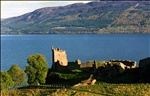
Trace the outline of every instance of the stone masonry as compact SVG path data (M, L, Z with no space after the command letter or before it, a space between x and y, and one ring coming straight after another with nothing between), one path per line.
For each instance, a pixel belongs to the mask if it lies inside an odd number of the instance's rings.
M66 51L65 50L61 50L58 48L56 48L52 47L52 64L53 70L57 70L55 64L58 64L62 66L67 66L68 65L68 61Z

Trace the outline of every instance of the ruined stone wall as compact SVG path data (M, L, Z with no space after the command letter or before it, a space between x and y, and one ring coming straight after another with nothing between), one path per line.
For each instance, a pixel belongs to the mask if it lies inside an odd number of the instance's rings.
M58 48L52 48L53 60L52 59L53 63L59 62L59 64L63 66L67 66L68 65L68 61L67 57L66 52L65 50L61 50Z
M124 60L110 60L110 62L120 62L124 64L124 66L125 64L128 69L128 67L131 68L136 68L136 61Z
M76 62L68 62L68 66L66 67L70 70L75 69L80 69L80 65Z
M64 67L63 66L67 66L68 65L68 59L67 59L66 51L65 50L61 50L59 48L54 48L52 47L52 69L56 71L56 70L59 71L59 68L60 70L63 70ZM61 66L62 66L62 67Z
M96 64L88 62L80 64L80 68L85 71L93 73L94 72L96 72Z
M96 72L96 64L87 62L88 63L82 64L81 65L81 61L79 59L74 62L68 62L67 55L65 50L60 50L62 49L52 47L52 70L55 71L71 70L74 69L82 69L86 71Z
M54 71L62 72L68 70L67 67L68 66L63 66L58 63L60 62L56 62L55 65L55 70Z

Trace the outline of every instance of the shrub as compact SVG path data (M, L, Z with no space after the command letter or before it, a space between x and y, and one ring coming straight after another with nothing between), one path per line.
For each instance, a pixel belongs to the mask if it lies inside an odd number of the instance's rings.
M73 73L78 73L82 72L82 70L76 69L72 70Z

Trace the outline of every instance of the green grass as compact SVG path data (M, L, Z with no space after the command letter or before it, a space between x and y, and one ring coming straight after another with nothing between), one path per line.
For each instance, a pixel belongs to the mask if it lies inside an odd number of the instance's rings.
M49 84L62 84L71 85L71 86L82 81L83 80L88 79L90 77L90 73L84 72L83 72L80 70L76 70L78 69L67 72L62 73L58 72L53 72L50 74L51 76L49 80Z
M77 90L82 90L86 92L91 93L96 96L98 96L98 94L105 95L120 96L149 96L150 94L150 84L110 84L106 83L102 84L103 83L99 83L93 86L92 85L84 87L77 88Z
M84 86L72 88L68 88L54 89L16 89L1 93L1 96L150 96L150 84L142 84L144 83L138 84L113 84L98 82L94 85Z

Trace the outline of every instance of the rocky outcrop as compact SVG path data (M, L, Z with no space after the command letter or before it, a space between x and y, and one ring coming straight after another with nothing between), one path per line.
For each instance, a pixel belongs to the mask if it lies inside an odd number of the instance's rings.
M87 85L91 84L91 83L93 79L93 75L91 74L89 79L81 81L81 84Z
M89 79L88 79L81 81L81 83L76 84L72 87L84 86L89 85L94 85L96 83L96 79L94 79L92 74L91 74Z

